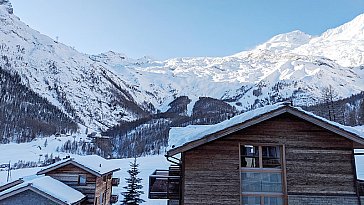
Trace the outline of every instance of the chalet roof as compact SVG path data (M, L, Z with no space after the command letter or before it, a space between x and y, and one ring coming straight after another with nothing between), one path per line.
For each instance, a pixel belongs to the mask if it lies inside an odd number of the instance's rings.
M66 205L70 205L75 204L82 201L86 197L82 193L55 179L51 177L47 176L43 176L30 180L22 180L23 182L1 192L0 193L0 200L4 199L24 191L30 190L35 192L59 204Z
M39 171L37 174L44 174L48 172L59 168L67 165L72 164L92 174L97 176L101 176L110 173L120 170L115 164L99 156L95 155L88 155L86 156L77 156L77 158L69 158L50 165L47 167Z
M196 125L179 128L172 128L170 131L167 155L170 156L189 150L201 145L220 138L232 133L246 128L285 113L289 113L304 120L308 121L321 127L354 141L356 146L363 148L364 146L364 133L351 127L342 125L338 123L333 122L297 107L293 107L283 103L272 105L270 105L250 111L244 113L222 122L214 125Z

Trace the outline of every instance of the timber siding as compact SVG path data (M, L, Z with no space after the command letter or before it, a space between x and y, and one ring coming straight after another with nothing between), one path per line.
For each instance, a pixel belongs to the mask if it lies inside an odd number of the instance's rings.
M292 115L286 113L249 127L182 153L183 169L183 204L187 205L198 204L204 205L213 204L219 205L226 204L240 204L240 177L239 162L240 164L239 147L240 144L250 144L257 145L270 143L280 145L284 145L285 149L286 169L286 183L288 196L305 196L312 197L314 196L339 196L351 198L354 202L350 204L357 204L355 182L356 184L353 156L353 145L351 141L341 136ZM336 204L334 199L331 203L328 197L327 197L327 204ZM305 204L303 201L296 204Z
M102 205L109 205L110 200L112 192L112 176L110 173L109 175L105 175L106 179L106 181L103 180L103 177L97 177L96 180L96 188L95 193L97 204L100 204L100 195L103 194L104 194L105 199L104 200L104 204Z
M54 170L47 172L46 175L58 180L79 191L85 195L86 197L86 202L83 202L83 204L88 205L93 205L94 203L95 194L96 186L96 176L74 165L70 164L63 166ZM86 185L79 185L78 182L78 176L80 175L86 175Z
M61 204L57 203L30 190L27 190L9 197L4 199L0 201L0 205L36 205L59 205Z

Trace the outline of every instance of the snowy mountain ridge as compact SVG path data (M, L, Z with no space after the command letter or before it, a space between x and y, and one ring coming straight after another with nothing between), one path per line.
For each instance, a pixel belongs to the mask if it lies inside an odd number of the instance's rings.
M160 61L146 57L134 59L112 51L96 55L83 54L30 28L9 11L12 5L6 0L1 0L0 5L0 66L19 74L22 78L23 83L82 124L95 128L105 129L116 124L120 121L130 121L152 113L168 110L170 102L179 96L187 96L193 101L187 106L190 114L195 102L201 97L210 97L222 100L236 106L238 110L245 110L287 99L293 99L296 105L305 105L317 103L323 88L332 85L340 97L346 97L364 90L364 59L361 51L364 50L364 35L359 34L363 31L364 19L362 14L350 22L316 37L297 31L277 35L254 49L225 57L204 57L176 58ZM351 35L351 30L356 30L355 34Z

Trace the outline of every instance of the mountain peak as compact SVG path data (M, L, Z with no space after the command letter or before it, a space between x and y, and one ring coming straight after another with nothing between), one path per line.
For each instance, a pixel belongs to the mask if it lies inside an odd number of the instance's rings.
M10 14L13 14L13 9L11 4L9 0L0 0L0 5L1 7L5 7L6 11Z
M364 40L364 13L363 13L354 18L353 20L342 25L336 28L330 29L325 32L322 34L322 38L326 40Z
M299 30L295 30L287 33L279 34L271 38L267 43L280 42L287 42L296 44L299 43L306 43L312 36L303 32Z
M285 51L291 50L307 43L311 40L312 36L301 31L297 30L283 34L279 34L273 37L265 43L262 44L257 47L258 50L268 50L276 52Z

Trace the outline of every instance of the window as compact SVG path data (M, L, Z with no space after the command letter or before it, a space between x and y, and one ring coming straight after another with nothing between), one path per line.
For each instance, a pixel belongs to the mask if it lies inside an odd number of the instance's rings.
M79 175L78 178L78 184L81 185L86 185L86 175Z
M241 194L242 198L241 199L242 205L283 205L284 200L283 199L284 194L283 183L283 173L282 146L271 145L267 146L245 145L240 145L241 161Z

